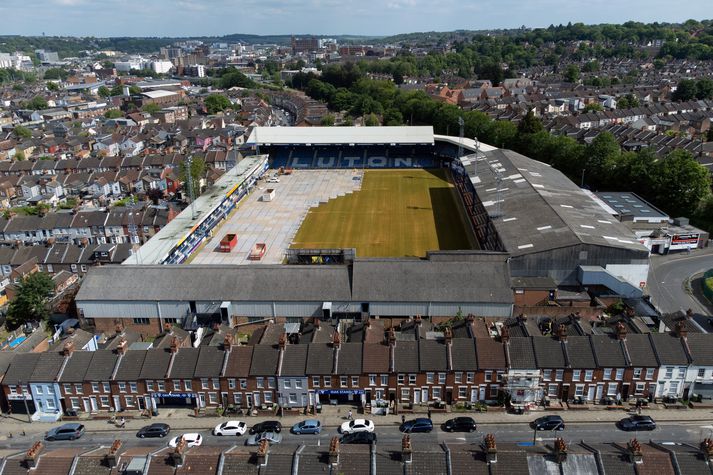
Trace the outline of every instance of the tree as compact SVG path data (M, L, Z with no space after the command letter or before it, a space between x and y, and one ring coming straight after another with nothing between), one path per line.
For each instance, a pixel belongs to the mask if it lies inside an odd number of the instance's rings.
M629 93L617 99L617 109L626 109L639 107L640 103L638 97L634 96L635 95Z
M204 178L206 169L205 159L198 157L192 157L190 168L190 173L192 184L194 198L197 198L201 192L200 182ZM179 179L186 187L187 192L188 190L188 186L187 161L182 161L179 167Z
M43 96L36 96L25 104L28 109L37 110L48 109L48 103Z
M690 79L683 79L678 83L676 91L673 92L672 97L672 101L690 101L696 97L697 89L695 81Z
M368 113L364 118L364 125L367 126L379 126L380 124L379 119L377 115L373 113Z
M326 114L321 118L320 123L321 126L334 126L335 122L335 118L334 115L330 114Z
M204 99L204 104L209 114L215 114L230 108L231 104L230 100L226 97L220 94L211 94Z
M384 113L383 117L383 121L385 126L399 126L403 125L403 116L401 112L397 109L393 108L388 108Z
M711 181L710 175L706 168L698 163L688 151L679 149L671 152L662 160L657 161L654 171L652 189L655 203L659 203L671 216L690 216L694 214L701 202L710 195Z
M142 108L143 111L148 113L150 114L154 114L160 111L161 107L157 104L153 103L145 104Z
M103 98L109 97L112 95L112 91L108 88L105 86L100 86L97 92L100 97L105 97Z
M713 99L713 80L706 78L702 78L696 81L696 98L700 100Z
M586 149L586 169L587 183L597 186L607 183L621 155L621 149L615 137L610 132L602 132L593 139L591 143Z
M44 75L44 79L48 80L52 79L56 79L65 80L69 77L69 72L61 68L50 68L45 71Z
M543 130L543 125L539 118L537 118L532 110L529 110L526 115L518 124L518 134L533 134Z
M567 68L564 74L564 78L566 82L574 83L578 82L580 78L580 71L579 67L571 63Z
M114 119L123 117L123 113L119 110L113 109L115 110L110 110L108 111L104 114L105 118L110 119Z
M142 93L142 90L138 86L132 85L130 86L129 87L129 94L133 95L137 95Z
M15 297L10 303L8 308L6 324L9 329L15 329L27 322L46 320L49 316L49 310L47 306L47 302L53 291L54 287L52 279L47 273L40 272L36 272L24 278L20 283L16 284L16 288L17 292Z
M18 161L22 161L26 159L26 157L24 151L20 150L16 152L14 156L14 159Z
M60 89L58 85L56 83L52 82L48 82L47 81L46 86L49 91L57 91Z
M583 113L604 111L602 110L604 110L603 106L599 103L595 102L591 102L591 103L586 104L584 108L583 109Z
M19 139L28 139L32 137L32 132L29 128L22 126L16 126L13 130L15 137Z

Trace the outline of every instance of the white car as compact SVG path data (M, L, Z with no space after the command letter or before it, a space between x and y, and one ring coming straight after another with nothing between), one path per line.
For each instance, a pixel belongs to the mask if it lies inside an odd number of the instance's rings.
M280 180L277 178L269 178L267 181L267 183L280 183Z
M169 447L175 448L178 444L179 439L182 437L186 440L186 448L197 447L202 444L202 436L198 433L186 433L173 438L169 442Z
M341 434L348 434L360 432L374 432L374 424L372 421L364 419L355 419L355 420L345 422L341 425L340 430Z
M213 435L220 436L226 435L235 436L239 436L244 434L247 430L247 426L245 422L239 421L226 421L216 426L213 430Z

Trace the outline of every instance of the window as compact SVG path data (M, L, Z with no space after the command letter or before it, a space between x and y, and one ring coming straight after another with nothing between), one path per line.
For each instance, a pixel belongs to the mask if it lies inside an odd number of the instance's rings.
M291 404L296 404L297 402L297 394L295 393L290 393L288 396L288 402Z
M388 386L388 375L381 374L380 379L381 379L380 384L382 386Z
M488 382L492 381L492 376L493 372L489 370L487 371L485 371L485 381Z
M605 368L603 371L603 380L610 380L611 378L612 372L612 368Z
M132 396L125 396L125 405L128 407L132 407L134 404L134 397Z
M72 392L72 385L70 384L66 384L66 382L63 386L65 394L71 394Z
M218 378L213 378L212 381L212 388L216 390L220 389L220 385L219 380Z
M402 384L404 384L405 380L405 375L403 374L398 374L397 379L397 383L401 385Z
M700 378L705 378L705 374L706 370L702 368L698 370L698 374L697 377Z
M445 384L446 382L446 373L439 372L438 375L438 383L441 384Z
M474 372L467 372L466 375L466 383L471 384L474 382Z
M275 387L275 378L273 377L268 377L267 380L267 387L271 389L274 389Z
M354 387L358 387L359 385L359 377L357 376L352 376L351 379L351 386Z
M615 378L617 381L621 381L623 379L624 373L624 369L622 368L617 368L616 370L616 374Z
M340 376L340 387L344 388L348 386L348 377L346 376Z
M109 396L102 395L101 397L100 395L100 405L103 407L108 407L110 403L110 401Z
M302 389L302 380L300 379L295 379L294 382L294 387L297 389Z
M405 388L401 388L401 400L404 401L409 401L410 399L410 388L406 387Z
M572 380L573 382L577 382L580 381L581 377L581 370L573 370L572 375Z
M369 385L371 386L375 386L376 384L376 375L374 374L370 374L369 377Z
M124 382L119 382L118 385L119 390L121 393L125 393L126 391L126 383Z
M173 390L176 391L181 391L181 380L173 380L172 382Z
M93 393L98 393L99 391L99 383L97 382L91 382L91 388Z
M665 379L671 379L673 376L673 368L669 367L667 369L666 367Z
M609 383L607 387L607 396L616 396L618 391L618 384L616 383Z
M146 388L147 392L151 392L154 391L153 385L153 381L149 380L146 380L145 385L146 383Z
M557 369L555 375L555 381L561 381L563 380L563 376L564 370L562 369Z
M655 368L647 368L645 378L648 380L652 380L654 376Z
M41 386L36 386L35 389L36 394L40 395L43 394L43 387Z
M264 402L267 403L272 403L272 392L270 391L266 391L262 394L264 394Z
M233 396L234 404L238 406L242 405L242 393L236 392L237 393L233 393Z
M150 323L150 319L148 318L133 318L133 323L139 325L149 325Z
M78 394L83 394L83 385L81 384L75 384L75 393Z
M285 381L284 379L284 388L287 389L291 389L291 381L290 379L286 379Z
M243 389L247 389L247 380L245 379L241 379L239 380L240 384L240 388Z
M331 387L331 376L324 376L323 381L324 387L328 387L327 388Z
M441 388L437 386L436 386L432 388L432 396L434 400L439 399L441 399Z
M458 397L459 399L463 399L467 398L467 387L465 386L459 386L458 391Z
M583 397L584 393L584 389L585 385L581 384L577 384L575 387L575 397Z
M492 399L494 399L498 397L499 387L496 385L491 385L490 388L490 396L488 396Z
M542 376L543 381L549 381L551 380L551 376L552 370L548 369L544 370L543 369ZM487 379L486 380L487 382Z
M435 379L435 374L432 372L427 372L426 376L426 380L427 384L433 384Z
M644 382L637 382L636 385L635 390L635 394L638 395L642 395L644 392L646 387L646 383Z
M548 396L551 397L557 397L559 385L555 384L549 384L548 387Z
M256 387L260 389L263 388L264 388L264 379L263 377L260 377L256 378Z
M685 367L679 367L678 370L678 377L680 378L684 378L686 374L687 368Z
M416 383L416 374L409 374L409 385L415 385Z
M81 410L79 398L73 397L71 399L70 397L70 402L72 409L77 410Z
M130 392L132 393L136 393L137 391L137 383L135 382L130 382L129 384Z
M110 386L109 382L102 382L102 386L104 394L105 393L110 393Z
M641 377L642 372L642 368L634 368L633 373L633 379L640 379Z
M184 387L186 391L192 391L192 381L187 379L188 380L184 380Z
M586 381L592 381L593 379L593 370L585 370L585 374L584 379Z
M164 392L165 390L165 381L157 381L157 388L159 392Z
M209 392L208 395L208 403L213 405L218 403L217 393L213 392Z
M454 381L457 385L458 384L462 382L462 377L463 373L461 372L455 372L454 375Z
M321 378L318 376L313 376L312 379L312 383L313 387L318 387L320 386Z

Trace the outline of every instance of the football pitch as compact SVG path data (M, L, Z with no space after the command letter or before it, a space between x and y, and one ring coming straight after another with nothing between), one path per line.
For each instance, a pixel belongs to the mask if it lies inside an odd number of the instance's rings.
M361 190L331 200L311 209L299 229L292 244L291 248L356 248L356 255L360 257L425 257L428 250L461 250L477 248L472 232L464 223L464 215L456 190L450 182L446 171L439 169L409 169L405 170L365 170Z

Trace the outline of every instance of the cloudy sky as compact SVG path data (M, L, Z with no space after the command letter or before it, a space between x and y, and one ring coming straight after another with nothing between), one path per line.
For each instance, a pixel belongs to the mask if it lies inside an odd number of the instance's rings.
M422 31L448 31L458 29L508 28L522 26L539 27L568 22L601 23L620 23L630 20L649 22L679 22L691 18L700 20L713 17L713 0L685 0L681 2L666 0L342 0L0 0L0 18L4 19L1 34L99 36L215 36L234 33L269 34L325 34L384 35Z

